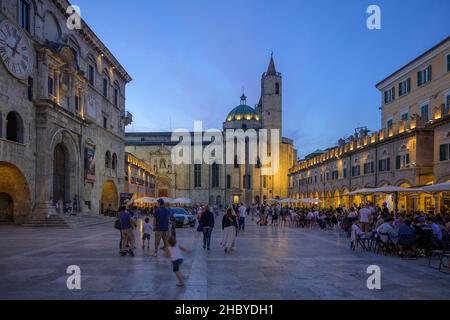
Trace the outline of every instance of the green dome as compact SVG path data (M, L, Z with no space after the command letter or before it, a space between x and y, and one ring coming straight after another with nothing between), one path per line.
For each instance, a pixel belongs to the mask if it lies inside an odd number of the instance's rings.
M247 105L243 104L242 104L233 109L228 115L227 117L227 121L232 121L251 120L255 120L259 121L259 117L255 109Z

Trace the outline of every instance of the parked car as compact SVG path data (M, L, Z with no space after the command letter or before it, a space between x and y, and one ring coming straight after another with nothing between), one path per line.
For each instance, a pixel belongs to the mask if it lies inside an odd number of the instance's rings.
M196 222L196 218L186 210L183 208L171 208L172 216L175 222L175 226L178 228L181 228L185 226L188 226L192 228L195 227Z

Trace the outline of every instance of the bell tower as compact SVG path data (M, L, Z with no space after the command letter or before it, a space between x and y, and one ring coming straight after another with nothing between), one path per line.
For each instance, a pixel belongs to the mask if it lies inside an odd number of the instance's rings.
M276 71L275 65L272 52L267 72L263 72L261 83L261 105L262 127L268 129L280 129L280 138L281 138L282 122L282 79L281 74Z

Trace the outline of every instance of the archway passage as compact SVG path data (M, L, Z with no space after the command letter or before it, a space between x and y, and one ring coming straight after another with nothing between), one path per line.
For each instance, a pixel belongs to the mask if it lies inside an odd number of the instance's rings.
M334 193L334 208L338 208L341 203L340 193L339 190L336 190Z
M0 222L9 222L22 223L21 219L23 218L31 212L31 202L28 184L26 179L19 169L12 164L4 162L0 162Z
M14 209L13 207L14 205L12 197L9 194L5 193L0 193L0 222L13 222L14 220Z
M58 144L54 149L53 174L53 200L56 202L61 201L65 202L70 201L70 179L68 175L69 174L67 164L67 154L66 150L62 144Z
M345 188L344 189L342 193L342 203L346 208L350 209L350 202L349 189Z
M107 211L116 211L118 210L119 202L119 198L117 189L113 181L109 180L104 183L102 190L101 205L101 212L99 213L103 214Z
M399 210L404 211L413 211L414 209L413 196L412 194L399 194L397 200L398 204L397 205ZM407 182L399 183L399 187L407 188L411 188L411 184Z

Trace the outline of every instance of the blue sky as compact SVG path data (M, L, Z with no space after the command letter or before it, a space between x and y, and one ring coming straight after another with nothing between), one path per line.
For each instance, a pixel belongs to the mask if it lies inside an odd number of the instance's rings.
M274 53L277 70L283 74L283 135L294 139L300 158L315 149L334 146L339 138L353 133L355 127L366 126L374 131L380 128L380 96L375 88L375 84L450 34L450 0L413 1L409 0L370 1L360 0L296 1L238 0L128 0L73 0L71 4L80 5L82 16L132 76L133 80L127 88L127 107L134 115L134 122L128 131L162 131L180 128L192 129L194 120L203 120L205 129L220 128L229 111L238 104L243 86L251 107L259 100L261 75L267 68L272 49ZM382 14L382 30L368 30L366 26L367 8L371 4L379 4Z

